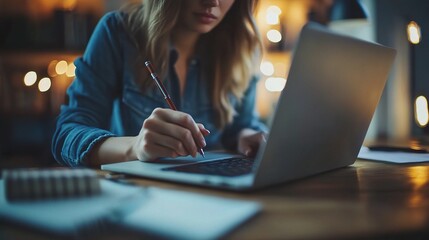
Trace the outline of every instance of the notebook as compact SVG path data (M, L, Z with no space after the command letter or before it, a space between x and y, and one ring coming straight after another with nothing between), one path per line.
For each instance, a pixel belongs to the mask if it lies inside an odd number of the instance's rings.
M70 169L66 168L48 169L37 169L31 168L27 169L24 168L20 169L2 170L2 177L4 181L6 199L11 202L30 201L49 199L74 198L92 196L100 194L101 190L98 176L95 171L88 169Z
M255 158L250 160L254 164L248 164L250 159L245 159L241 156L219 156L219 153L206 153L206 159L196 163L184 163L179 160L177 165L170 159L163 164L162 160L152 162L133 161L102 165L101 169L156 179L239 191L252 190L305 177L350 165L354 163L385 85L396 51L390 48L339 34L315 23L309 23L303 27L295 49L286 85L280 96L266 143L261 145ZM235 170L247 165L248 171ZM232 169L232 173L222 169L222 165L227 168ZM232 166L224 161L232 161Z
M104 180L100 180L100 194L88 196L81 196L58 198L30 199L22 199L19 201L7 199L6 193L6 182L2 179L0 182L0 221L10 223L24 225L37 230L51 233L56 235L73 236L81 236L93 232L100 231L100 227L104 227L112 219L116 216L115 213L123 213L122 204L125 202L130 205L131 200L138 199L143 203L146 198L143 189L129 186L124 186L110 181ZM135 203L133 206L138 207Z
M109 233L123 233L125 240L130 232L132 236L140 236L144 239L146 235L156 239L219 239L261 211L262 206L258 202L224 198L192 193L151 187L147 188L121 184L106 180L100 180L100 193L91 195L70 197L55 198L22 199L18 201L9 201L6 197L6 182L0 178L0 222L24 225L38 231L46 232L64 239L96 239Z

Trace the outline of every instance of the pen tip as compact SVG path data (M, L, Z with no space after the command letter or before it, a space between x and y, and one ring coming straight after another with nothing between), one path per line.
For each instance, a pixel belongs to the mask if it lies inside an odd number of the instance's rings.
M199 151L200 153L203 157L204 158L205 158L205 154L203 150L204 149L200 149Z

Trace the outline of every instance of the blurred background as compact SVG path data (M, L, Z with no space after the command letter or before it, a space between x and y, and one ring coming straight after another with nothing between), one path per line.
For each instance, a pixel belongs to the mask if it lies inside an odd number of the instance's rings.
M382 98L367 134L367 140L388 139L413 139L426 144L429 137L428 121L429 69L427 65L429 54L429 40L425 34L429 29L429 1L415 0L262 0L257 11L257 23L260 28L265 50L260 68L262 78L258 85L257 108L263 120L269 123L280 93L286 83L291 57L291 52L303 25L309 21L314 21L325 25L337 31L370 41L378 42L397 49L398 53ZM94 28L101 16L107 12L118 9L123 5L141 0L0 0L0 167L21 166L43 166L55 164L50 152L51 137L55 126L55 120L61 104L65 102L65 91L73 79L75 68L73 61L82 54Z

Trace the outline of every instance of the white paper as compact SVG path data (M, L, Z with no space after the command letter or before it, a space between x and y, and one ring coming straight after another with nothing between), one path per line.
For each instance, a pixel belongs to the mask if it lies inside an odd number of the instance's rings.
M249 201L235 200L209 196L205 195L153 188L149 188L147 194L150 200L145 205L126 216L123 220L124 225L146 232L150 232L168 239L218 239L260 211L261 207L259 203Z
M260 211L261 206L258 202L235 200L192 193L150 187L146 188L124 185L101 179L102 194L98 196L69 199L65 199L19 202L8 202L4 194L4 181L0 179L0 219L17 222L32 227L70 236L82 234L82 226L91 231L98 231L97 226L101 224L103 229L110 224L121 225L158 236L174 239L218 239ZM105 222L99 220L105 218Z
M363 146L360 150L359 155L358 153L358 158L369 160L370 160L389 162L402 164L407 163L414 163L429 162L429 153L415 153L401 152L375 151L369 150L369 148Z

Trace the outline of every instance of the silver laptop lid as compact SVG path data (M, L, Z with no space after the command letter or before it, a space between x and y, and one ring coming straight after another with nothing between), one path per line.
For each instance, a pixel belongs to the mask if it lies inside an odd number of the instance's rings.
M356 158L383 90L391 66L395 55L395 50L376 44L337 34L317 24L310 23L303 28L296 48L286 85L279 100L269 136L266 145L262 146L258 154L259 165L255 178L255 186L263 186L294 179L353 164Z

